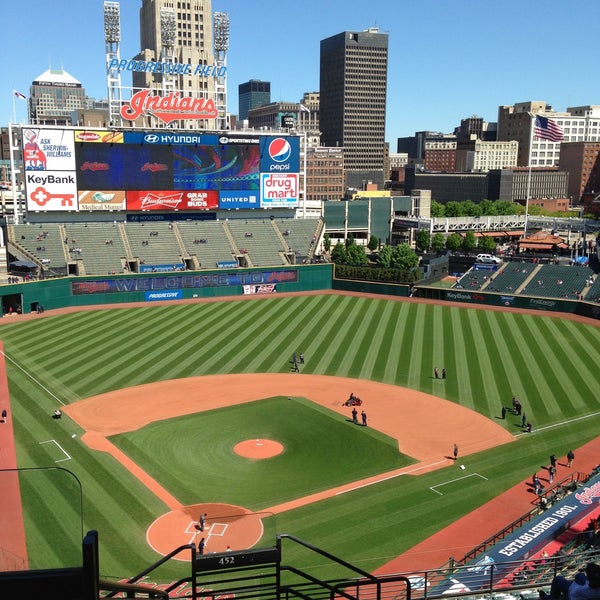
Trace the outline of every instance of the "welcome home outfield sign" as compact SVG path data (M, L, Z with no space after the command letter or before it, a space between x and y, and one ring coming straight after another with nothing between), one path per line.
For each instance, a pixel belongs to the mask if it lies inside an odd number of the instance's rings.
M501 579L514 569L514 561L524 561L540 550L572 524L583 519L600 506L600 473L593 477L581 488L552 505L548 510L535 517L526 524L508 535L488 550L484 557L475 560L460 569L429 593L441 594L459 590L466 592L489 588L491 576L494 582Z

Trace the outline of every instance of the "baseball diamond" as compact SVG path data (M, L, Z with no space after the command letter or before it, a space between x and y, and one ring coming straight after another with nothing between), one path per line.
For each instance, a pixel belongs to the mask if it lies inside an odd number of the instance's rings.
M52 470L26 472L19 477L23 514L19 543L11 550L31 568L56 567L77 561L81 530L92 528L101 531L101 573L123 579L137 573L181 543L197 543L204 532L207 552L269 545L278 531L293 534L367 569L400 569L397 559L440 531L531 477L553 452L561 457L595 439L600 419L597 403L600 332L595 322L557 316L528 315L514 310L483 310L415 300L336 293L279 295L262 300L205 300L122 307L59 310L2 320L3 360L10 397L9 421L0 430L3 437L14 430L16 464L23 468L55 468L52 447L59 446L71 459L59 464L76 475L82 486L81 512L77 491ZM420 557L422 566L466 553L472 545L531 507L534 497L524 485L509 504L478 521L475 532L464 527L464 540L455 533L450 546ZM530 435L523 431L520 416L501 417L501 409L517 394L534 426ZM369 426L354 425L346 400L351 392L362 399ZM169 582L181 576L182 560L167 564L160 576ZM306 356L297 374L290 370L293 353ZM447 379L434 379L434 366L447 369ZM195 528L201 513L207 513L205 532ZM594 460L582 451L577 469ZM460 447L460 461L452 460L453 443ZM63 411L60 419L50 418L56 407ZM459 484L443 484L466 476Z

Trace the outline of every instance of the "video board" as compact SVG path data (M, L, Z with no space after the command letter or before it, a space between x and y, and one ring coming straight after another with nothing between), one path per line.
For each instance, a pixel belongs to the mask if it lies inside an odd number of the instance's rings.
M28 211L157 211L183 211L297 207L299 200L299 186L300 150L299 137L178 133L172 132L87 130L27 127L22 129L27 205Z

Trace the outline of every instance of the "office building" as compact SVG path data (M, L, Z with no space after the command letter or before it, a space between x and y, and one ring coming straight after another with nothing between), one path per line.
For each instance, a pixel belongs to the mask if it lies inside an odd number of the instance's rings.
M247 82L243 83L238 86L238 118L240 122L248 119L248 114L250 110L269 104L271 101L271 82L252 79Z
M321 143L326 147L344 147L345 184L347 188L362 189L367 182L374 182L383 190L385 175L385 135L388 50L388 34L379 32L378 27L359 32L344 32L320 41L320 117Z
M45 125L68 126L72 124L72 116L74 112L86 107L86 94L81 82L62 69L49 69L34 80L30 87L29 104L29 120L31 124Z
M192 0L176 3L171 0L142 0L140 11L140 31L141 51L135 58L141 61L171 63L183 68L178 72L167 74L149 71L132 71L132 80L134 89L154 89L163 93L178 92L184 95L200 98L210 98L220 105L216 93L218 83L213 35L212 0ZM180 127L199 129L217 128L217 121L213 119L188 120L179 123ZM185 70L185 65L189 65L189 71Z
M518 161L518 166L551 167L559 164L561 141L551 141L535 137L532 130L534 126L535 116L539 115L550 119L562 130L564 137L563 142L600 142L600 106L592 106L570 107L564 112L554 112L551 106L542 101L529 101L507 106L500 106L498 116L498 129L497 140L502 141L510 141L515 140L519 142Z

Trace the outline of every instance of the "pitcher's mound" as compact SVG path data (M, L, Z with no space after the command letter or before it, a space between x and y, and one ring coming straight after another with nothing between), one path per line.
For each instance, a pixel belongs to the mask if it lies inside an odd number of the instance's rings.
M273 457L283 452L284 446L278 442L266 439L252 439L240 442L233 447L234 452L240 456L251 459L264 459Z

